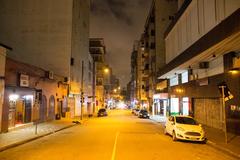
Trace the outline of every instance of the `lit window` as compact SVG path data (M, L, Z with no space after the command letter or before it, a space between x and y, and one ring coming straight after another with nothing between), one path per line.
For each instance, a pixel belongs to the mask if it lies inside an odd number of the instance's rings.
M179 84L178 80L178 76L175 76L171 78L170 81L170 86L174 86Z
M186 71L182 73L181 76L182 83L187 83L189 78L188 75L188 71Z

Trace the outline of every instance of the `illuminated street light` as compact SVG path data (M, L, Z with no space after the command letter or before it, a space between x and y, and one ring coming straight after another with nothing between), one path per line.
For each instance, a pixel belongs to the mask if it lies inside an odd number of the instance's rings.
M122 88L119 86L118 89L119 90Z
M114 89L114 93L118 92L117 91L117 89Z
M233 69L229 70L229 73L232 73L230 74L235 75L239 73L239 69Z
M104 71L104 73L107 73L105 74L109 73L109 69L107 68L105 68Z

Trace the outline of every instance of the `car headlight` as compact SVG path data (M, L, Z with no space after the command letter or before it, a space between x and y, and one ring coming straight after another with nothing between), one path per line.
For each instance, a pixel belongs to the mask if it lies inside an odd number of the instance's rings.
M186 131L181 127L177 127L177 129L181 131Z

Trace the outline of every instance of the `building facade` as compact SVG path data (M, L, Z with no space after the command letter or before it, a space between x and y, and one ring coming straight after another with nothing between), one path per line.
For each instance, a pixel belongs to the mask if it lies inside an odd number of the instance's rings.
M3 109L4 93L5 87L5 71L6 55L6 47L5 47L2 45L0 45L0 131L1 133L2 123L2 117L3 113L2 115Z
M91 55L92 55L95 66L95 79L96 83L95 88L95 100L96 110L98 110L100 108L104 107L104 98L105 94L104 89L104 78L105 74L110 74L105 72L104 70L106 65L105 63L105 59L106 49L103 38L92 38L88 41L90 41L90 45L89 48Z
M240 2L235 0L197 0L195 1L187 0L183 2L179 2L179 9L173 22L170 24L165 33L166 53L165 61L166 65L161 68L159 74L159 79L168 79L169 107L169 114L193 115L197 121L205 125L215 128L225 130L225 123L229 132L239 134L240 130L239 126L240 122L239 97L239 80L240 76L238 72L239 68L239 53L240 47L239 43L240 35L240 24L238 20L240 17ZM225 91L220 89L224 86ZM226 121L224 118L226 112ZM224 101L222 97L224 95Z
M136 95L136 101L140 107L146 108L155 115L159 115L163 102L165 107L166 101L162 102L160 99L156 99L162 90L161 91L157 90L157 86L160 82L157 78L158 70L165 65L165 46L164 33L166 29L170 23L173 19L174 15L177 11L177 1L173 0L172 1L166 0L153 0L144 28L144 31L138 43L137 56L137 67L132 66L132 70L137 69L136 80L136 86L137 90ZM135 53L133 51L132 56L133 63L134 62L133 58ZM134 77L134 71L131 76ZM134 100L132 97L132 103ZM134 80L131 81L134 83ZM134 84L131 85L134 86Z
M35 66L24 63L8 58L6 59L5 78L5 85L4 104L2 110L2 119L1 132L6 132L29 123L36 122L44 122L48 120L53 120L57 117L58 118L65 117L69 116L70 112L68 108L67 102L68 90L68 84L64 80L64 76L52 75L50 76L48 71L42 69Z
M65 82L69 82L69 103L72 113L71 117L80 116L82 111L81 107L85 107L93 101L88 99L89 95L88 86L88 76L83 76L88 74L89 54L89 19L90 1L72 0L67 1L63 0L55 1L52 0L43 2L39 0L31 1L22 1L14 0L12 1L4 0L0 2L2 10L0 14L1 27L0 25L1 42L14 48L9 55L13 59L45 69L51 74L61 75L65 77ZM84 104L81 104L81 95L83 95L85 99Z

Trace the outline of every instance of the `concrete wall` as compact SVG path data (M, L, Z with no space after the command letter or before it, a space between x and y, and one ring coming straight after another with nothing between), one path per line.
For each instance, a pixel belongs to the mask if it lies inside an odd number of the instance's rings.
M166 64L166 60L165 55L166 57L165 50L165 46L164 33L166 30L171 21L169 18L169 16L174 16L177 11L177 5L178 5L176 1L160 0L156 0L155 3L155 30L156 34L155 38L156 46L156 70L157 70L162 67Z
M3 98L4 100L4 86L5 86L3 77L5 77L5 63L6 49L0 46L0 132L1 132L2 116Z
M73 14L72 21L72 40L71 53L71 57L74 58L74 64L71 68L71 80L80 84L81 83L82 67L82 60L84 64L84 73L83 77L84 83L84 87L82 88L86 88L86 90L84 89L85 94L87 92L88 74L89 54L89 19L90 1L88 0L84 1L80 0L73 0L73 6L72 16Z
M166 62L169 62L179 55L194 43L207 33L218 24L225 19L240 7L240 0L193 0L186 10L185 10L183 14L169 33L165 39L166 43Z
M1 0L0 3L1 8L0 13L0 19L1 23L0 28L0 41L5 44L12 47L14 49L9 53L9 57L13 58L17 60L31 64L45 69L46 70L50 70L57 74L69 77L70 65L71 46L72 26L72 10L73 4L72 0Z

